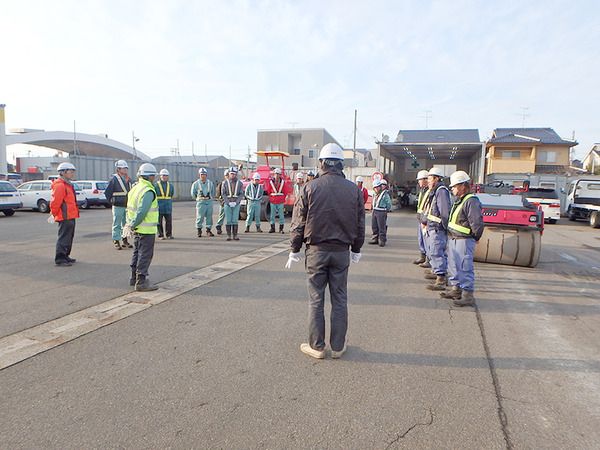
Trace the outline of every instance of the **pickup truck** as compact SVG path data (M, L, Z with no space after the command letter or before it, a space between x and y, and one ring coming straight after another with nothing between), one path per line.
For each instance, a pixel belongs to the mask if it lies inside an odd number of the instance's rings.
M593 228L600 228L600 179L595 180L591 179L578 179L571 182L567 194L567 213L569 220L574 221L580 219L588 221Z

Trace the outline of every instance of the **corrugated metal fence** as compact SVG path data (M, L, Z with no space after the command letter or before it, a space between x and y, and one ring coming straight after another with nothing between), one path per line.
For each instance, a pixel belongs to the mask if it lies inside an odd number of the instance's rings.
M114 165L116 160L109 158L70 155L69 160L76 166L77 170L76 178L80 180L108 180L115 172ZM174 185L175 191L174 200L191 200L190 190L193 182L198 179L198 169L203 166L192 164L175 164L172 163L156 166L157 170L166 169L170 172L169 181ZM139 167L145 161L131 160L127 160L130 176L134 179ZM217 170L213 168L207 168L208 174L208 178L214 181L220 181L222 177L222 173L220 170L217 178Z

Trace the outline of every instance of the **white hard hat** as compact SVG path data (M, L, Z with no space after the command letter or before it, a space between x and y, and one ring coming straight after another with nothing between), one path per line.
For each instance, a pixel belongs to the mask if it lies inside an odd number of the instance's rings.
M303 181L304 177L304 174L300 172L296 174L296 179L298 180L302 179Z
M157 171L154 165L149 163L144 163L139 167L138 172L138 176L152 176L157 174Z
M381 185L388 185L388 184L387 180L383 179L380 180Z
M168 176L170 175L169 171L166 169L162 169L159 173L159 175L163 175Z
M338 144L332 143L327 143L321 150L319 156L319 160L329 159L340 160L344 160L343 152L342 148Z
M275 168L274 170L274 174L278 174L280 175L282 174L282 170L279 168Z
M206 168L200 168L198 171L199 175L206 174L208 173Z
M359 176L356 177L356 182L359 183L359 182L363 183L364 182L363 177Z
M307 175L308 176L310 176L315 177L315 172L312 170L310 170Z
M260 174L257 172L255 173L254 174L252 178L255 180L260 180L261 178Z
M380 179L375 179L373 182L373 188L382 186L383 185L383 181Z
M229 169L225 169L224 172L224 176L228 176L229 172Z
M439 167L432 167L428 172L428 176L436 176L442 178L444 177L444 175L442 171Z
M233 173L237 174L238 172L238 168L234 166L231 166L229 169L229 173Z
M63 162L58 165L57 170L58 172L66 170L76 170L75 166L71 163L67 162Z
M453 173L452 173L450 177L450 187L452 187L458 184L465 183L471 181L470 177L469 176L466 172L462 171L457 171Z
M428 177L429 173L427 170L420 170L417 175L416 180L426 179Z
M115 168L128 168L128 165L126 161L124 160L117 160L115 164Z

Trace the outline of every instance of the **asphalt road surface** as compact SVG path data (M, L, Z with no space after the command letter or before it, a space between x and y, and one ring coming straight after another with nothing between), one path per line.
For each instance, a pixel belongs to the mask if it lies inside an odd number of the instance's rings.
M382 248L365 245L360 263L351 265L349 279L350 320L347 352L341 360L314 360L299 352L299 345L307 339L307 298L303 262L285 270L287 234L241 234L240 242L228 242L222 237L196 239L193 203L176 203L174 210L174 241L157 241L150 277L163 286L154 297L131 297L128 284L130 251L111 248L109 209L84 210L77 224L73 255L79 261L72 267L55 267L52 260L57 226L47 224L45 214L23 211L0 219L0 353L25 351L17 339L46 339L47 350L0 369L0 448L167 448L254 449L325 448L346 449L443 448L599 448L600 437L600 230L564 220L545 229L541 262L535 269L476 264L477 308L455 308L425 288L422 270L410 263L416 256L415 214L394 211L389 220L389 246ZM106 304L120 311L109 321Z

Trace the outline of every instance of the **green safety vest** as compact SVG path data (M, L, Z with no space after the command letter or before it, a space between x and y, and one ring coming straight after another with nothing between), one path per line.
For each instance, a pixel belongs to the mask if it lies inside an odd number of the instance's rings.
M423 208L425 201L427 198L429 193L429 189L426 190L428 191L425 191L421 189L419 195L417 205L417 213L423 213Z
M459 202L454 203L450 216L449 222L448 224L448 228L460 233L468 236L471 235L471 229L467 227L460 225L456 222L464 204L468 199L475 196L472 194L468 194L463 197L463 199Z
M168 181L166 184L167 185L166 190L166 194L163 189L161 181L160 180L157 184L160 191L160 195L156 198L159 200L163 200L170 199L172 198L171 189L171 185Z
M145 235L152 235L157 233L157 228L159 220L158 203L155 189L153 185L150 181L140 178L137 184L133 186L128 195L127 218L128 223L133 221L141 204L142 198L146 192L151 191L155 194L151 207L147 214L135 230L137 233Z

